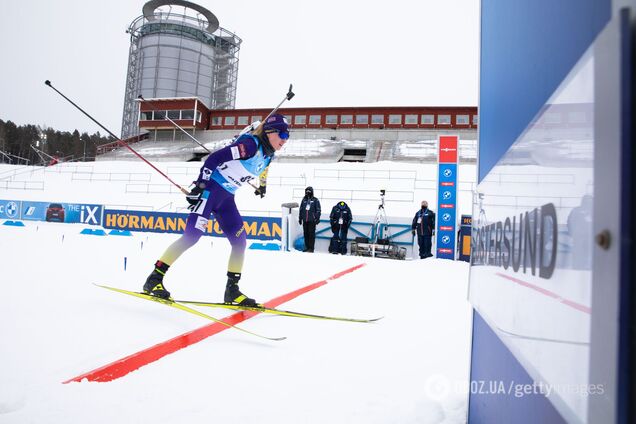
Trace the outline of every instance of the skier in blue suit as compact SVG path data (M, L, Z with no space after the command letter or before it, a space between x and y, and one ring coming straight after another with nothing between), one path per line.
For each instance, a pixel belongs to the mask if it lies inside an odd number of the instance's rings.
M260 184L254 193L262 198L266 192L266 180L268 167L276 151L281 149L289 137L288 122L281 114L274 114L256 130L239 136L232 144L210 154L201 168L199 175L190 194L186 196L191 212L188 217L186 227L182 236L169 246L156 263L154 269L147 279L143 287L145 293L169 300L170 294L165 287L163 279L170 266L188 249L194 245L208 228L210 215L213 214L232 247L227 270L227 281L224 302L248 306L257 306L257 302L241 293L238 286L241 276L246 245L246 236L242 218L237 208L234 197L236 190L253 180L258 179Z

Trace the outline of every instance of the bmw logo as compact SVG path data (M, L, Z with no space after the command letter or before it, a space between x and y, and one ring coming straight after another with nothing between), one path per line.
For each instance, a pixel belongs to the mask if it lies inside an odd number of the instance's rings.
M13 218L17 216L18 208L17 204L12 201L7 203L6 208L6 213L8 217Z
M450 199L452 195L450 191L444 191L443 194L443 199L446 200Z
M451 220L451 214L447 213L444 213L442 216L443 221L447 222Z
M448 177L447 178L452 176L452 170L450 169L444 169L443 174L444 177Z
M449 244L450 242L450 237L446 235L444 236L443 236L441 240L443 244Z

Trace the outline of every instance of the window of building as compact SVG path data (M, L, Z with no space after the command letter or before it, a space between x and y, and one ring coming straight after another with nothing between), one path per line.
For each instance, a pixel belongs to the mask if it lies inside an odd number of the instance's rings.
M294 124L298 125L302 125L306 124L306 115L296 115L294 118Z
M182 110L181 113L181 119L187 120L191 120L194 119L194 110Z
M469 115L456 115L456 124L459 125L468 125L469 123Z
M353 115L341 115L340 119L340 123L349 125L353 123Z
M366 125L369 123L369 119L368 115L364 115L358 114L360 115L356 115L356 124L361 125Z
M166 111L155 110L154 113L153 119L156 120L165 120L166 115Z
M421 124L424 125L433 125L434 123L434 115L430 114L423 114L425 115L421 115Z
M222 117L217 116L213 116L215 117L212 117L212 125L215 126L221 126L222 124Z
M152 120L153 118L153 112L151 111L142 111L140 114L140 120Z
M228 116L224 118L224 125L226 126L230 126L235 125L235 117L233 116Z
M238 125L243 126L247 126L248 124L248 117L246 116L239 116L237 121Z
M199 124L202 120L202 114L201 112L197 110L196 113L196 120Z
M477 114L472 116L472 121L473 125L478 125L478 116Z
M398 125L402 123L402 115L400 114L393 114L389 115L389 124L396 125Z
M326 124L329 125L336 125L337 123L338 116L336 115L327 115L326 118Z
M450 125L451 123L451 116L449 115L438 115L437 123L441 125Z
M412 114L407 114L409 115L405 115L405 122L403 122L407 125L417 125L418 123L418 115Z
M260 121L262 118L262 116L258 115L253 115L251 118L251 122L254 123L252 122Z
M171 120L176 120L180 119L181 113L180 115L180 110L168 110L167 113L168 118L173 119Z
M372 115L372 124L384 124L384 115Z
M314 125L320 125L321 123L321 115L310 115L309 120L309 124Z
M283 115L287 122L289 124L293 122L292 119L292 115Z

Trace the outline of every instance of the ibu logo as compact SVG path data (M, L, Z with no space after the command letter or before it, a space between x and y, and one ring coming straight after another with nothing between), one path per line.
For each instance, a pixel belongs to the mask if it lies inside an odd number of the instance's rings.
M450 243L450 237L448 235L444 235L441 239L442 243L446 245Z

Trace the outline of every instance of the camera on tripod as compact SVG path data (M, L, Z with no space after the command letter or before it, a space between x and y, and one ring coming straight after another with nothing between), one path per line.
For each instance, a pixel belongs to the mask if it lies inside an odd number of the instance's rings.
M406 248L398 246L397 243L392 243L390 231L385 209L385 201L386 189L380 189L380 197L381 203L379 206L371 228L368 237L357 237L351 244L351 254L354 255L390 258L403 260L406 256Z

